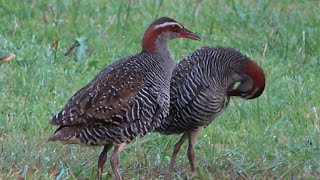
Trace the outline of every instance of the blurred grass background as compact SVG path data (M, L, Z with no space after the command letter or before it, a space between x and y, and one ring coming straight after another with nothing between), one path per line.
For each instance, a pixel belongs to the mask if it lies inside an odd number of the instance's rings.
M193 51L203 46L231 46L246 54L259 63L265 71L267 79L266 89L263 95L257 99L249 101L233 98L227 110L200 134L195 148L197 172L192 178L199 179L236 178L241 179L265 179L269 178L286 179L317 179L320 175L320 117L320 85L319 81L320 65L319 61L320 51L320 2L316 1L283 0L279 1L271 0L243 0L239 1L233 0L174 0L170 1L158 0L145 1L141 0L97 0L93 1L75 0L63 0L44 1L36 0L16 1L0 0L0 55L14 52L16 56L11 62L0 62L0 179L20 178L31 179L92 179L96 177L97 159L102 147L82 147L75 145L65 146L58 143L44 144L44 139L54 132L55 128L49 125L50 118L62 108L71 95L87 83L105 66L125 56L140 52L140 40L145 29L156 17L167 16L177 20L202 37L202 41L198 42L181 39L170 41L170 47L174 58L177 62ZM169 161L174 143L178 140L179 136L164 136L152 133L132 142L121 154L121 164L122 174L125 179L161 179ZM178 155L173 175L177 179L191 179L185 145ZM112 171L108 161L105 168L106 176L112 176ZM80 43L79 47L72 49L75 42Z

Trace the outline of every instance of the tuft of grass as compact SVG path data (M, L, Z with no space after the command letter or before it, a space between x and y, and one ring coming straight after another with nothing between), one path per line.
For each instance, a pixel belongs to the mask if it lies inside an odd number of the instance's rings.
M198 0L190 1L176 0L168 2L163 0L145 1L141 0L133 1L63 1L59 0L51 1L31 0L33 1L0 1L0 56L11 53L16 55L12 61L0 63L0 178L53 179L96 179L97 158L102 148L96 147L82 147L75 145L65 146L58 143L44 143L45 138L54 132L55 128L48 124L50 118L61 109L71 95L88 82L105 66L123 57L140 51L140 41L143 31L155 17L166 16L174 18L202 37L202 41L174 40L169 43L176 62L199 47L210 45L231 46L246 54L260 64L266 73L267 85L264 94L257 99L249 101L234 98L225 112L204 130L200 134L195 148L196 154L197 174L191 175L184 145L178 155L173 174L176 179L215 179L219 178L264 179L268 178L291 179L317 179L320 174L320 134L320 86L318 82L320 50L318 44L320 40L320 16L318 12L320 3L316 1L255 1L221 1ZM161 179L168 164L174 143L178 140L179 136L162 136L153 132L144 137L135 139L121 154L121 168L124 179ZM108 162L105 169L105 176L113 176Z

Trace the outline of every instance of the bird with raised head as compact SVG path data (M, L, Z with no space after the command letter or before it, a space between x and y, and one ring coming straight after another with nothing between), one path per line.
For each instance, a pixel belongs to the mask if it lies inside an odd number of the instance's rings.
M231 48L219 47L205 47L197 50L185 58L175 67L172 75L170 95L170 107L169 114L162 123L156 130L156 131L166 135L177 134L182 134L180 140L175 144L169 166L165 175L165 179L169 179L171 174L177 154L184 142L188 140L189 144L187 154L192 173L195 171L195 164L194 160L195 156L194 150L194 146L198 134L202 128L208 125L225 109L229 102L230 97L234 96L246 99L253 99L258 97L263 93L265 86L265 76L263 70L253 61L241 53Z
M142 136L152 131L161 124L161 120L168 115L169 110L170 92L170 81L173 68L173 62L168 44L169 40L177 38L184 38L196 40L200 40L200 37L187 29L183 25L172 19L167 17L162 17L154 21L146 30L142 39L142 50L140 53L126 57L108 66L99 73L85 86L74 94L68 101L62 110L52 118L51 124L59 126L52 136L48 137L48 141L61 141L68 144L76 144L96 146L104 146L98 160L98 178L102 179L103 167L107 159L107 153L114 145L114 151L110 158L111 166L117 180L122 179L119 169L119 154L131 140L138 136Z

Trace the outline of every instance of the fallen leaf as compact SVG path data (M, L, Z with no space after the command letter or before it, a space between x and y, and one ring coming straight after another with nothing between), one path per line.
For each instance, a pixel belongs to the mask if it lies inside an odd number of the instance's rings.
M27 177L30 177L36 172L36 168L32 167L30 168L29 168L27 173Z
M9 54L2 56L0 56L0 61L11 61L15 56L15 54L13 53L9 53Z
M55 165L50 169L49 177L52 178L56 176L57 175L58 167L57 163L53 164Z

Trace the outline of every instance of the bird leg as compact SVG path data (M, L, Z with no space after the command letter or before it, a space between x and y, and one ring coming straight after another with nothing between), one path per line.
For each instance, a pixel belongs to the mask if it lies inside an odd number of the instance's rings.
M102 180L103 168L104 165L107 159L107 153L111 148L113 145L111 144L107 144L109 145L105 145L102 152L100 153L98 161L98 180Z
M185 132L181 137L179 141L174 145L173 151L170 162L169 167L168 167L166 172L165 175L165 179L170 179L170 177L172 170L174 166L175 161L177 153L178 153L182 145L186 140L187 139L187 135Z
M202 127L198 127L198 128L191 132L188 132L188 139L189 145L187 151L187 155L188 157L191 170L193 173L195 170L195 161L194 163L195 156L194 149L194 145L196 141L197 136L202 129Z
M113 171L115 175L115 179L118 180L122 180L122 179L119 169L119 156L120 152L124 149L127 144L128 143L122 143L118 145L115 145L113 154L112 155L110 159L111 164Z

